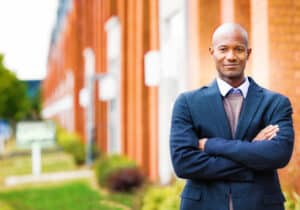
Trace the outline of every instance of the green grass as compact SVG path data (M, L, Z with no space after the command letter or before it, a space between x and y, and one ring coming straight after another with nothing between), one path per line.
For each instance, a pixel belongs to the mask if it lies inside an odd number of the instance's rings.
M0 180L8 176L12 176L30 174L32 173L32 168L31 149L24 149L17 147L15 139L10 139L5 146L5 153L4 158L0 159ZM42 173L47 172L67 171L76 169L76 165L73 158L70 154L66 153L63 151L56 150L57 146L46 149L53 152L45 152L45 148L42 152ZM11 157L7 157L7 155L13 153L24 153L28 155L15 156Z
M76 182L68 183L52 186L43 186L12 190L0 192L0 210L17 210L21 209L28 210L126 210L131 209L133 198L134 195L126 194L128 195L122 194L114 195L102 193L92 189L87 182L79 181ZM128 202L124 202L124 200L131 200Z
M0 177L4 178L3 177L19 175L31 174L32 172L32 162L30 154L25 156L18 156L0 160ZM48 172L65 171L72 170L76 168L76 166L73 159L70 155L60 151L53 153L42 153L42 173L44 172Z
M4 181L5 177L12 176L31 174L31 156L29 153L28 155L18 156L8 158L0 159L0 210L83 210L128 210L133 209L133 207L136 203L137 195L129 193L110 193L98 187L95 180L83 180L59 182L55 183L52 182L40 184L26 184L17 186L10 188L1 185ZM62 151L58 151L50 153L42 153L42 173L49 172L58 172L74 170L78 169L74 161L72 156ZM25 151L17 148L12 143L7 146L7 152L23 152Z
M134 198L132 194L130 193L113 193L109 195L109 199L117 203L119 203L125 206L128 206L129 207L134 205Z

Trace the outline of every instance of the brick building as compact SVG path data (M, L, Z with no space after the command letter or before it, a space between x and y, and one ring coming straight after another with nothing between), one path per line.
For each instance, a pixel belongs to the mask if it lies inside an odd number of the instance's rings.
M87 140L90 134L87 119L92 119L94 126L93 130L96 143L101 150L110 153L122 153L137 161L151 180L158 180L166 184L173 175L169 160L168 141L170 112L176 96L182 91L195 88L210 82L216 75L213 62L208 52L212 31L223 22L238 22L248 30L253 53L246 70L259 84L289 96L294 108L294 120L296 132L296 141L299 137L300 119L299 114L300 104L298 99L300 92L300 63L300 3L295 0L281 1L277 0L129 0L61 0L56 25L53 31L48 61L48 71L43 86L44 117L57 119L67 129L78 132ZM280 173L286 186L295 186L299 177L297 154L300 151L296 143L293 159L286 170ZM88 80L89 75L105 75L113 75L115 86L107 86L115 89L113 97L108 100L101 98L102 79L95 79L92 85ZM85 99L87 88L93 88L91 105ZM88 117L91 106L93 110L93 116Z

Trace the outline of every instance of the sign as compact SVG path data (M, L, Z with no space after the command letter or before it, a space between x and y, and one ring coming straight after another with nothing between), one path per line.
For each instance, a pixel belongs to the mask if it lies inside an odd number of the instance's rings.
M54 145L55 143L55 136L56 130L54 122L50 121L23 121L18 123L17 122L16 131L16 137L17 145L21 148L31 148L32 144L37 144L42 147L49 147Z

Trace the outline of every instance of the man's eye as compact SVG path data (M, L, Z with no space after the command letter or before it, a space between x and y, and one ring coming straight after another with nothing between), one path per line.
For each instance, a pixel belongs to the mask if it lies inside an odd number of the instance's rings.
M240 47L236 49L238 53L239 52L244 52L246 50L244 48Z
M226 48L219 48L219 51L224 52L226 51Z

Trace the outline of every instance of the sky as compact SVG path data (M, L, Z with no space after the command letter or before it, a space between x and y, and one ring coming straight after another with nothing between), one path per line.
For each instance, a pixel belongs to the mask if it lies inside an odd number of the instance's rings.
M55 23L58 0L0 0L0 53L4 54L4 62L7 67L15 72L18 78L22 80L37 80L45 78L47 63L47 58L51 34L52 29Z

